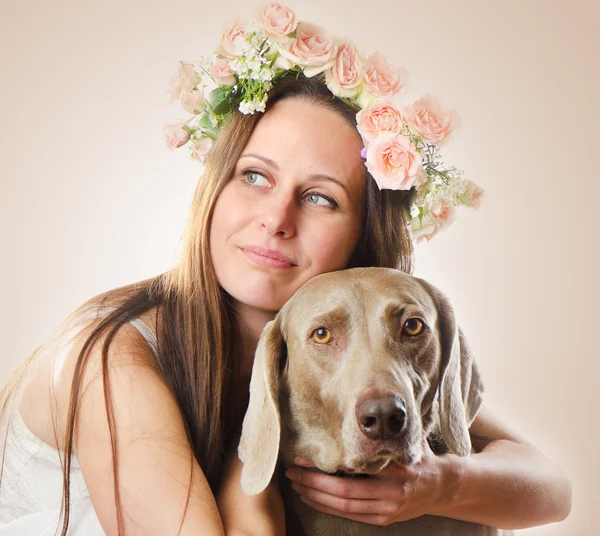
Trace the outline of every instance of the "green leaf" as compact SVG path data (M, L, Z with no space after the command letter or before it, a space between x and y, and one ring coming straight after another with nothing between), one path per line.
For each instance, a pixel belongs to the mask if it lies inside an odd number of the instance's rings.
M203 112L200 116L198 123L200 130L204 133L209 134L212 138L216 138L218 136L219 130L213 126L210 117L209 113Z
M227 100L223 100L219 105L215 106L213 110L216 115L225 115L229 113L231 109L231 105L229 101Z
M203 112L200 117L199 121L199 125L204 129L208 129L213 128L210 118L209 114L205 112Z
M218 114L223 112L217 111L218 108L223 106L224 102L228 107L227 99L229 91L227 92L220 87L217 87L210 92L206 100L211 108Z

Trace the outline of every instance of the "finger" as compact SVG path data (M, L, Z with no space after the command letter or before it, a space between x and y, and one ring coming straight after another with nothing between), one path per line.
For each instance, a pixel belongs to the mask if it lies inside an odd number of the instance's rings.
M313 488L309 488L298 484L293 484L292 488L298 492L302 498L309 500L324 507L346 514L366 514L370 515L377 514L389 514L395 511L396 506L393 503L377 499L354 499L342 498L328 494Z
M321 512L351 520L378 526L386 526L393 521L390 517L378 514L358 514L348 513L325 506L313 501L309 498L301 497L302 501L311 507Z
M297 457L294 459L294 463L299 466L306 467L316 467L316 466L310 459L303 457Z
M415 470L415 466L405 465L400 464L391 462L387 465L381 470L377 474L378 476L391 478L401 480L406 480L410 479L413 475Z
M298 468L294 468L286 471L286 476L295 483L324 492L330 495L342 498L359 499L384 499L398 496L398 484L391 480L374 477L363 478L348 476L336 477L322 472L305 470Z
M305 469L293 468L285 473L288 478L293 482L307 487L316 489L332 495L354 499L374 499L381 498L382 490L382 481L375 482L368 478L354 478L350 476L334 476L318 471L310 471Z

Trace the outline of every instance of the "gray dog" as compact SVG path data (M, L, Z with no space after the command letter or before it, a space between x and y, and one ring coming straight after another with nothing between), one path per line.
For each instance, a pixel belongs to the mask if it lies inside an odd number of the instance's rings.
M247 496L261 492L272 479L280 453L287 466L298 456L310 458L320 470L328 473L375 474L390 463L413 464L421 460L428 441L437 436L442 448L461 456L468 456L472 449L468 430L480 406L483 387L476 367L447 298L431 284L393 269L377 268L357 268L317 276L302 286L265 327L258 345L250 385L250 403L245 417L238 453L244 464L241 481L242 490ZM434 516L425 516L383 527L360 523L322 513L306 506L294 492L291 501L307 536L467 536L500 535L502 531L478 524Z

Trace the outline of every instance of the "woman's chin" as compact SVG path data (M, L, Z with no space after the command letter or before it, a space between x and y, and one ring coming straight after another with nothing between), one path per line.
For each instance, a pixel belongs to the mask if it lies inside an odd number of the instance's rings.
M271 287L263 287L259 285L254 285L250 282L246 288L235 291L229 292L230 296L239 304L243 304L245 307L272 313L274 314L279 311L286 301L290 298L292 293L283 292L283 288L275 289Z

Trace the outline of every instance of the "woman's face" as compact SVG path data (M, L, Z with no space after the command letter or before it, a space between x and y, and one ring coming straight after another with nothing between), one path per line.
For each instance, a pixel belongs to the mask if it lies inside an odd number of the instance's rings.
M277 311L302 284L318 274L346 268L360 237L365 197L365 165L360 155L361 145L359 139L343 117L331 110L299 99L290 99L279 102L261 118L237 163L232 177L216 201L210 232L210 251L219 284L238 302L263 311Z

